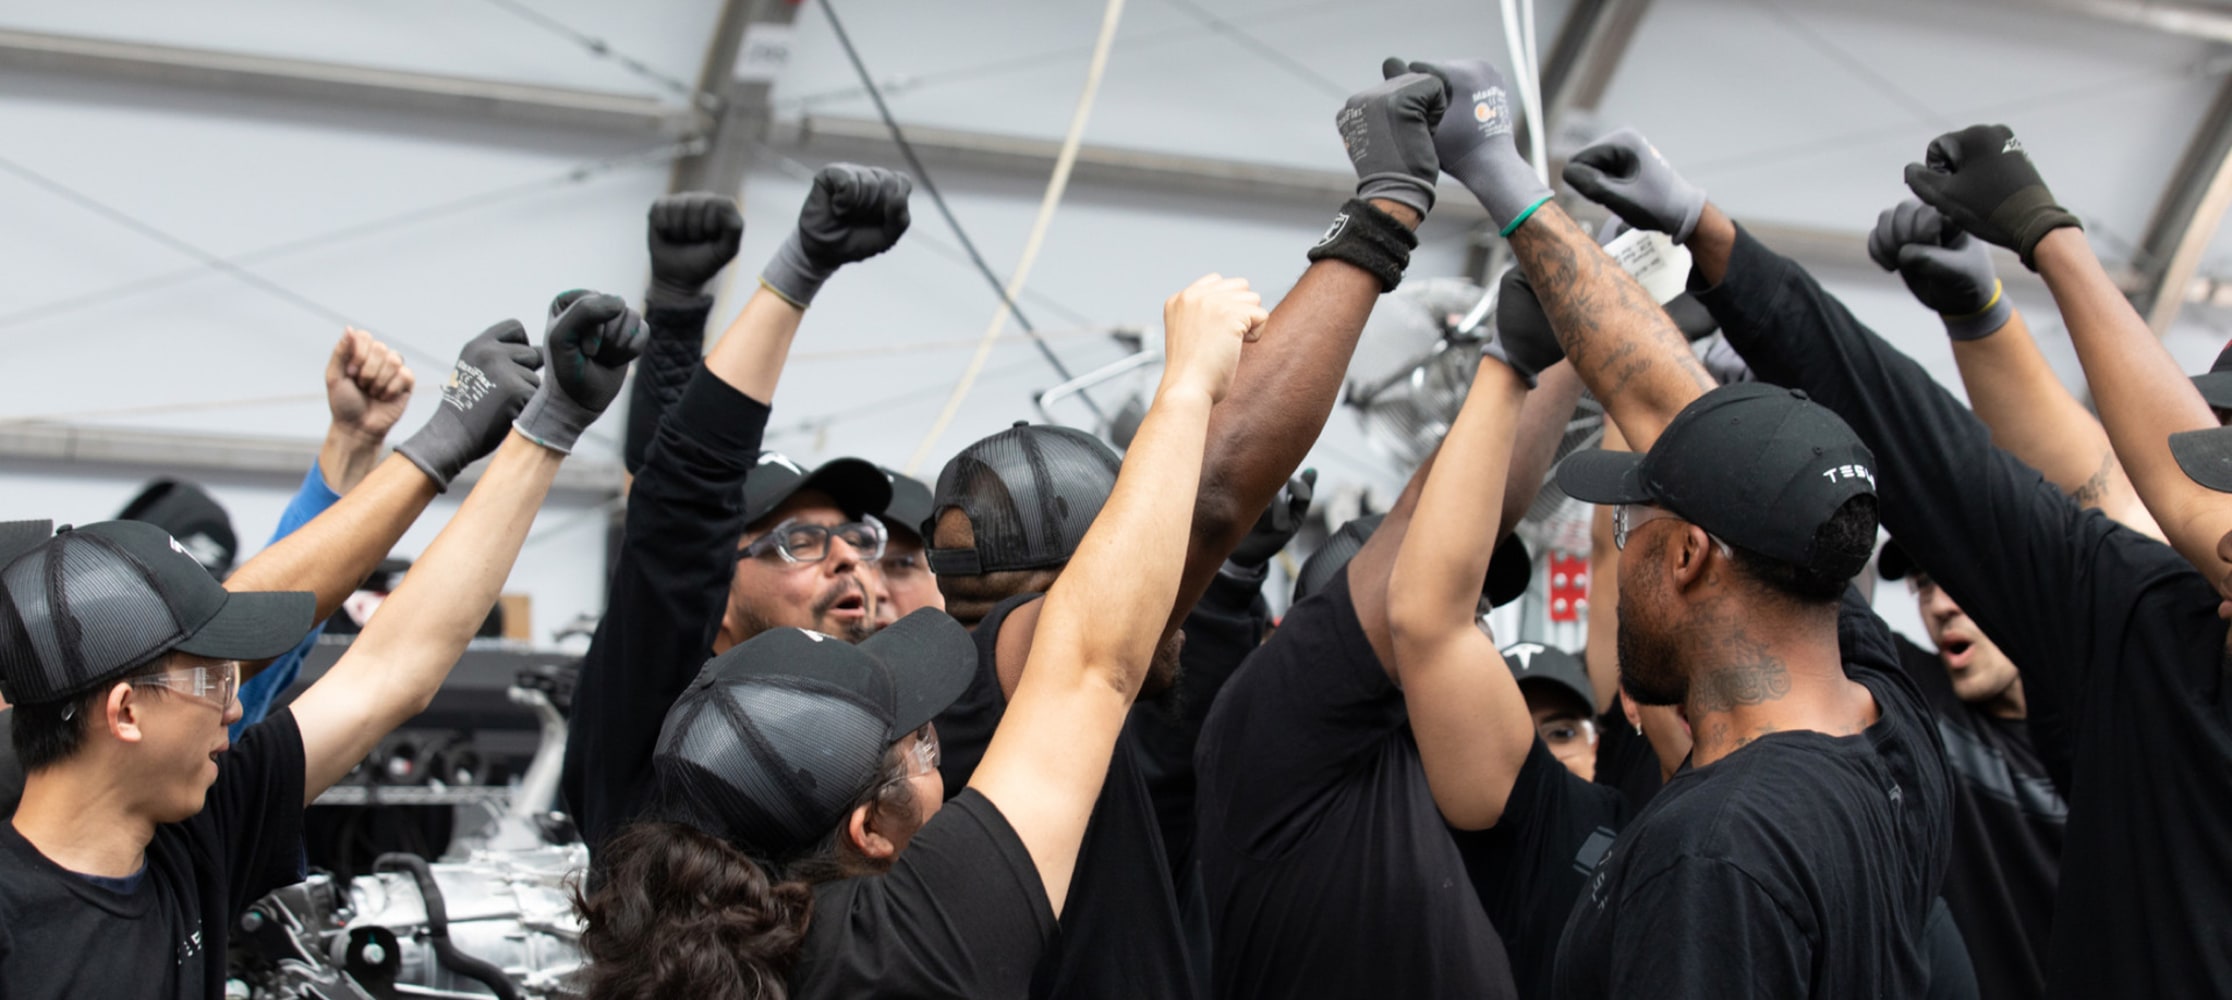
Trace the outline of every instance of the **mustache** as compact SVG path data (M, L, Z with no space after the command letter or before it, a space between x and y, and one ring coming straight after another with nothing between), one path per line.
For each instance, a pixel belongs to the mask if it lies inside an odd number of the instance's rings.
M814 614L818 617L832 610L834 606L848 596L859 596L864 609L870 604L864 584L856 577L849 576L835 581L831 586L813 605Z

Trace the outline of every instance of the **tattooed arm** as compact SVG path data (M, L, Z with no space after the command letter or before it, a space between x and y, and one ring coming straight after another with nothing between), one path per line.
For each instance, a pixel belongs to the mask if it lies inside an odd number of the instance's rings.
M1645 452L1676 413L1716 384L1690 349L1685 337L1648 293L1554 202L1541 205L1508 239L1523 272L1528 276L1566 354L1585 385L1603 404L1633 449Z

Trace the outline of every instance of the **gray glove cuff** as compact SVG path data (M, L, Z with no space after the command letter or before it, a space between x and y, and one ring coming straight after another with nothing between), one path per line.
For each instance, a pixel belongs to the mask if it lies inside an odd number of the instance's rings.
M1423 217L1428 213L1434 203L1436 192L1433 185L1409 174L1394 172L1368 174L1360 179L1356 197L1363 200L1382 199L1405 205Z
M1480 150L1458 164L1444 166L1446 170L1472 192L1488 212L1500 231L1506 229L1527 210L1553 194L1550 188L1523 159L1513 154L1490 148Z
M1250 565L1239 563L1229 558L1220 567L1219 574L1224 577L1242 583L1261 585L1267 578L1268 574L1268 560L1263 564Z
M1982 339L1997 331L2007 323L2012 313L2012 305L2004 293L2004 286L1996 278L1993 296L1983 310L1964 316L1942 315L1948 337L1955 341L1970 341Z
M536 443L563 454L569 454L585 429L596 420L601 411L591 411L556 390L555 378L546 376L545 384L529 401L513 424L514 429Z
M794 229L762 271L760 279L770 290L800 309L807 308L825 281L835 273L836 267L827 267L812 261L804 251L799 233Z
M417 432L396 447L395 451L408 459L433 481L439 493L445 493L454 479L472 460L472 448L464 430L446 411L438 414Z

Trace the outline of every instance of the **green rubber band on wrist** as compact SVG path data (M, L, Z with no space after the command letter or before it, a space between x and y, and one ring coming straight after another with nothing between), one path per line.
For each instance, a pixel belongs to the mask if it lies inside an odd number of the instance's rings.
M1990 312L2001 300L2004 289L2003 283L1995 277L1995 291L1990 300L1981 308L1971 313L1957 316L1945 313L1945 318L1949 321L1959 321L1980 317Z
M1507 238L1525 222L1543 205L1551 200L1555 195L1546 194L1531 204L1499 231L1499 237Z

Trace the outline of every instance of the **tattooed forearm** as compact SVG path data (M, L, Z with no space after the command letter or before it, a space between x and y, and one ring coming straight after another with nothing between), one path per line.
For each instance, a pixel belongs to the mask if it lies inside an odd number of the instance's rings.
M1532 283L1562 347L1587 386L1601 399L1622 409L1632 406L1662 422L1715 383L1658 304L1568 217L1546 205L1510 239L1515 256Z

